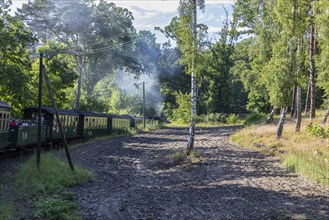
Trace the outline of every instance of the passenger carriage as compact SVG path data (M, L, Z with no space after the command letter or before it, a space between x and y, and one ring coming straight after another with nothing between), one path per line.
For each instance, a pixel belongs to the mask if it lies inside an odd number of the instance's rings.
M10 148L20 148L24 146L31 146L37 143L38 131L38 126L36 122L37 121L26 120L21 121L17 125L11 126L10 127L9 137L8 139L9 143L8 144ZM41 132L41 141L42 143L46 141L46 131L47 127L46 125L42 125Z
M45 133L45 137L48 142L52 141L56 141L61 139L61 135L54 108L50 107L45 107L41 107L42 120L42 124L46 129ZM78 137L78 122L79 116L77 112L73 110L59 109L58 108L58 112L65 135L67 139L72 139ZM38 107L35 106L24 109L24 119L36 120L38 116Z
M127 132L131 130L131 117L126 115L119 115L111 114L107 114L107 115L109 119L109 124L108 129L109 129L111 133L123 133Z
M0 149L6 147L8 143L9 127L11 111L12 107L5 102L0 100Z
M91 112L83 111L76 111L79 115L79 119L78 136L82 138L83 137L87 137L103 135L111 133L109 132L108 126L109 120L107 115L102 113Z

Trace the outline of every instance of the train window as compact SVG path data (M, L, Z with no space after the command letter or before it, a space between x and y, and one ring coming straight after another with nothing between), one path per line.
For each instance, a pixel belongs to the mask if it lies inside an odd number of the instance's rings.
M57 120L56 116L54 116L53 121L53 128L57 129L55 128L57 128Z
M9 128L10 115L8 112L6 115L5 128L7 131Z
M1 117L3 117L3 113L0 113L0 130L4 130L2 129L3 125L2 127L3 122L3 118Z
M86 116L85 119L84 128L87 128L88 124L88 118Z

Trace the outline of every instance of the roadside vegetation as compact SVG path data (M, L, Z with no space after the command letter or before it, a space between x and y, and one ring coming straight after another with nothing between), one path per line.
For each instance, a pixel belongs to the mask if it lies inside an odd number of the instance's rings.
M195 120L196 122L196 126L203 127L226 126L224 125L242 125L246 119L246 115L244 114L235 114L215 113L211 113L209 114L204 114L197 116ZM174 120L169 124L164 125L167 127L186 127L190 126L189 116L185 117L181 117Z
M264 125L265 116L258 114L251 114L249 118L246 119L245 123L246 127L238 132L231 136L230 141L235 144L263 152L263 153L281 158L284 166L290 170L321 184L325 185L329 187L329 130L328 125L321 125L321 119L325 112L317 111L317 117L311 121L307 118L303 118L303 123L300 132L295 132L295 123L294 119L288 118L284 128L282 138L278 140L274 137L277 129L278 119L275 119L273 123L268 125Z
M75 172L72 172L66 161L59 160L56 153L43 153L41 160L41 165L39 169L36 166L36 159L34 155L25 163L18 167L18 172L10 178L11 185L7 187L11 192L10 197L4 203L6 204L0 204L1 209L0 215L0 219L70 219L80 219L78 207L74 200L72 193L67 189L70 187L88 182L92 179L92 172L75 165ZM5 195L5 192L0 192L1 194ZM1 189L2 191L6 189Z

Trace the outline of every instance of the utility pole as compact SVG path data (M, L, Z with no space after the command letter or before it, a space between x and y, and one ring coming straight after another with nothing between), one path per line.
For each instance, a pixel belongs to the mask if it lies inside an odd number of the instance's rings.
M39 169L40 165L40 157L41 151L40 153L41 145L41 128L42 124L41 119L41 115L42 97L42 79L43 61L43 53L40 53L40 56L39 61L40 59L39 66L39 85L38 102L38 130L37 147L37 166Z
M146 127L146 123L145 110L145 82L143 82L143 129L147 128Z
M75 171L73 163L68 149L68 146L64 130L59 115L53 92L51 84L45 67L43 67L43 71L45 78L46 83L48 88L48 90L52 103L55 113L55 114L60 131L62 140L64 145L65 151L68 161L70 167L72 171Z

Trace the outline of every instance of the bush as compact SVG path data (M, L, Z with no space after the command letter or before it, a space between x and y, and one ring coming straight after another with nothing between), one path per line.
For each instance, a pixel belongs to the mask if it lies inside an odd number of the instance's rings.
M78 214L78 209L77 204L73 201L73 197L71 198L61 198L60 196L56 195L54 197L46 198L41 199L36 202L35 205L36 210L34 214L34 218L39 219L46 219L55 220L59 219L66 220L79 219Z
M244 125L260 124L261 123L265 121L266 120L266 116L262 114L255 112L252 113L248 116L247 117L244 123Z
M230 114L228 118L227 119L227 123L232 124L236 124L238 120L239 116L236 114Z
M323 138L328 138L329 136L329 131L328 129L324 129L324 128L318 125L311 123L306 127L307 134L308 133L313 136Z
M227 115L223 113L211 113L207 115L202 114L202 115L196 117L196 122L198 123L202 122L203 123L209 124L222 123L226 123L227 121Z

